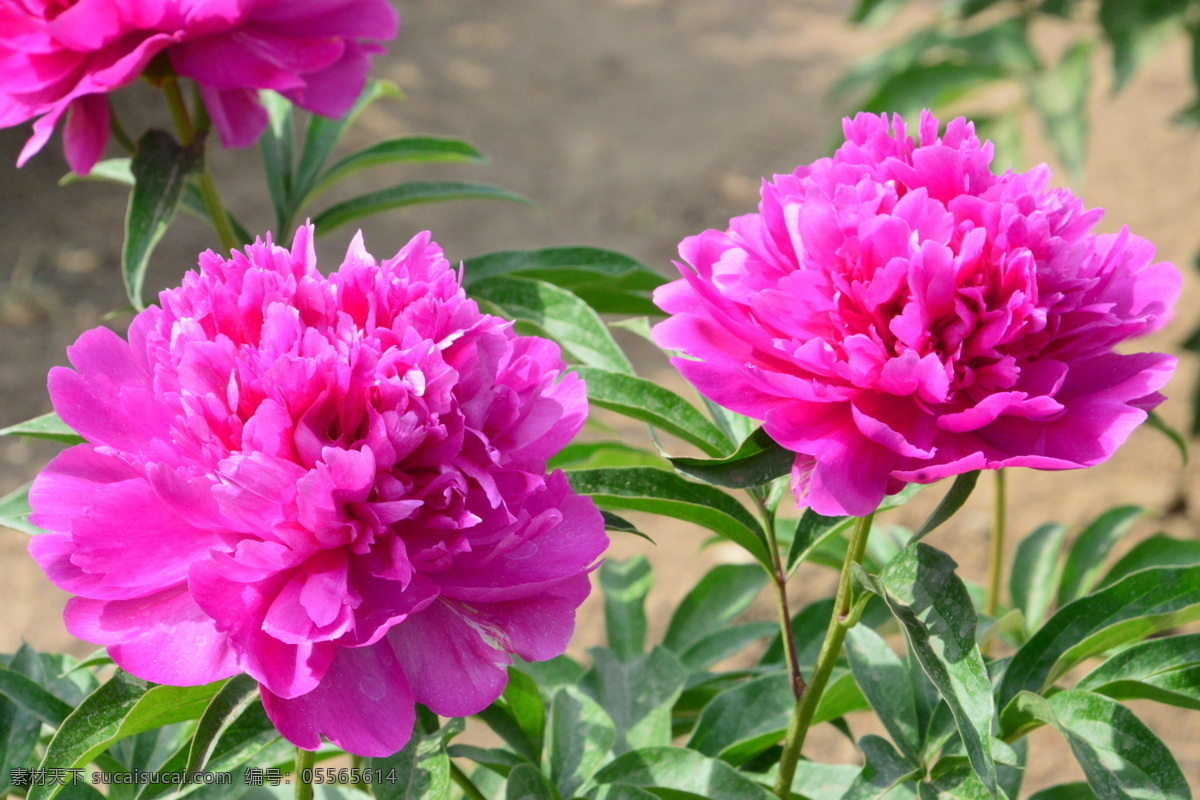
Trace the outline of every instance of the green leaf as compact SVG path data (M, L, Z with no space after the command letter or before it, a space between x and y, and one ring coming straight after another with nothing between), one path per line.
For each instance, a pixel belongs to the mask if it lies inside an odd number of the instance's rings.
M1024 614L1027 630L1036 630L1040 625L1052 603L1055 588L1059 583L1061 555L1067 527L1054 523L1047 523L1036 529L1019 543L1013 562L1009 579L1009 589L1012 602Z
M873 800L881 798L903 781L917 777L923 773L923 769L910 762L908 758L900 754L890 742L878 736L866 735L858 743L864 758L864 765L861 772L843 795L841 800Z
M144 277L151 253L171 223L183 189L190 174L200 168L202 161L200 146L181 147L168 132L149 130L140 138L130 166L135 181L126 216L124 245L122 252L122 272L128 297L135 308L140 310L145 308L142 296Z
M882 81L876 90L862 105L863 110L879 113L887 111L901 114L905 118L916 118L923 108L941 107L979 88L1007 75L1006 68L984 63L964 63L943 61L931 64L917 63L889 75Z
M1060 160L1076 182L1082 180L1088 125L1086 107L1090 83L1090 44L1084 40L1071 48L1057 65L1044 71L1028 83L1028 99L1041 120L1046 137Z
M958 475L942 500L914 536L912 541L919 541L946 521L963 506L975 488L980 472L976 470Z
M261 91L260 100L268 115L269 123L259 140L259 150L263 163L267 185L276 217L277 231L282 235L288 229L290 214L290 199L292 194L294 147L295 135L292 106L290 102L275 92Z
M505 800L558 800L558 796L549 780L534 766L527 764L523 764L515 767L508 776Z
M977 618L966 587L955 573L956 563L944 553L921 542L908 547L887 566L878 578L885 602L901 624L913 653L951 710L973 768L992 794L998 793L996 773L990 748L990 735L994 712L990 682L975 640Z
M256 680L246 674L240 674L228 680L211 699L201 715L191 740L186 769L187 775L203 770L219 739L229 727L258 697L258 685Z
M738 685L719 694L702 710L686 747L708 756L721 758L737 767L780 741L787 730L796 702L789 675L783 672L775 672Z
M1132 646L1117 653L1079 681L1074 688L1089 690L1118 700L1147 699L1200 711L1200 634L1188 634L1149 640Z
M416 731L402 750L388 758L371 758L371 768L382 771L385 775L394 769L397 777L396 781L384 781L372 784L372 793L379 800L441 800L448 795L451 784L451 766L441 732L423 735Z
M565 470L590 469L609 467L644 466L653 467L670 471L671 467L668 461L648 451L615 442L570 443L547 462L547 470L561 469Z
M1158 533L1140 542L1114 564L1099 584L1100 587L1106 587L1137 571L1154 567L1173 566L1192 566L1200 564L1200 541L1192 539L1180 539L1171 537L1163 533Z
M470 143L460 139L429 136L408 136L384 140L358 151L337 161L322 174L318 182L308 188L307 177L304 172L305 163L302 159L297 189L305 193L297 196L294 205L297 210L302 209L307 201L341 181L365 169L376 166L401 163L461 163L465 162L486 163L488 159ZM313 120L322 119L314 115Z
M762 485L790 473L797 454L780 446L760 427L745 440L732 455L719 459L671 458L671 462L679 472L703 482L730 488L748 488Z
M1179 430L1169 424L1155 411L1149 411L1145 426L1158 431L1168 438L1178 451L1185 467L1189 462L1188 441Z
M680 477L657 469L641 467L573 471L566 474L575 492L590 495L601 508L646 511L695 523L709 529L740 546L769 568L771 561L765 535L751 514L733 498L716 488L687 481Z
M647 423L692 444L713 456L728 452L733 446L726 436L697 409L677 394L650 381L617 371L583 366L575 370L586 383L589 403ZM692 474L689 470L681 468L678 462L685 459L669 459L684 474Z
M915 697L907 666L891 649L881 637L867 626L857 625L846 633L845 648L851 671L858 685L895 744L909 762L919 763L922 734L917 718Z
M1120 91L1139 66L1172 34L1182 29L1182 18L1189 5L1189 0L1144 0L1130 3L1125 0L1100 0L1099 22L1113 49L1114 93Z
M586 671L583 666L568 656L561 655L547 661L529 662L522 659L518 656L514 657L514 665L534 680L544 697L549 698L561 686L577 684Z
M32 512L28 500L28 495L31 484L27 484L0 498L0 528L9 528L30 535L38 535L45 532L40 528L33 525L28 520Z
M604 596L605 620L608 645L619 660L626 661L639 655L644 651L647 626L645 610L645 599L653 583L653 577L649 562L641 555L624 562L608 559L603 562L599 571L599 583Z
M530 761L537 761L537 754L533 744L513 712L508 708L507 704L497 702L480 711L476 716L504 740L507 745L519 756Z
M564 687L555 694L551 704L550 719L547 731L543 767L562 797L571 797L589 782L601 766L608 761L617 737L613 722L601 706L588 696L574 687Z
M642 747L670 744L671 737L671 709L682 692L687 679L687 672L671 652L663 647L657 647L650 653L621 662L610 650L599 648L591 650L593 665L580 681L579 688L597 702L611 718L617 735L612 748L615 754Z
M908 0L858 0L850 18L855 24L880 25L888 21L901 8L907 4Z
M33 716L53 728L59 727L71 712L73 707L42 687L32 676L36 674L32 667L26 666L28 662L23 659L18 663L15 658L13 664L8 668L0 668L0 695L13 703L24 712ZM22 655L20 649L17 655Z
M801 564L810 559L824 546L836 537L848 530L855 524L856 518L848 516L824 517L814 512L810 509L806 509L799 522L795 533L791 540L787 562L787 571L789 575ZM898 493L885 497L875 514L905 505L918 492L925 487L920 484L910 484ZM844 553L844 547L841 555L833 566L840 570Z
M26 644L22 644L6 668L0 668L0 704L0 795L5 795L9 786L12 770L18 768L33 768L36 764L34 753L42 726L42 720L8 697L4 689L3 675L7 673L20 676L28 680L31 685L36 686L33 679L41 670L41 663L36 652Z
M835 668L828 684L813 714L812 724L816 725L825 722L833 722L850 713L869 710L870 706L851 673L847 670Z
M682 654L715 631L726 626L743 613L760 593L767 580L767 575L758 564L721 564L710 570L684 598L672 616L663 641L664 646L678 654Z
M769 800L772 796L763 788L722 761L710 758L692 750L673 747L658 747L629 751L605 766L594 778L597 784L611 784L671 790L673 798L719 798L723 800Z
M998 693L999 705L1003 707L1022 690L1043 691L1074 666L1090 656L1177 625L1200 618L1200 567L1150 569L1135 573L1104 589L1075 601L1058 610L1013 657L1006 670Z
M464 262L464 287L470 292L473 285L479 281L496 275L511 275L541 280L572 292L599 313L658 315L664 313L651 302L651 291L666 282L665 278L641 262L618 252L588 247L556 247L538 250L494 252L468 259Z
M988 790L974 773L969 764L958 757L951 757L942 760L935 767L930 781L921 783L919 787L919 800L988 800L991 796Z
M719 662L736 655L752 644L779 632L779 624L772 622L750 622L725 628L709 633L678 655L683 666L693 672L700 672L708 669Z
M1027 800L1097 800L1096 795L1086 783L1068 783L1044 789L1031 795Z
M74 445L84 443L85 440L65 424L57 414L50 413L1 429L0 436L18 436L43 439Z
M1081 690L1066 690L1047 699L1026 692L1021 694L1026 713L1043 723L1055 727L1069 744L1085 774L1090 788L1102 800L1125 800L1129 798L1160 798L1172 800L1192 800L1187 781L1169 750L1129 709L1107 697Z
M827 598L808 605L792 617L791 626L794 640L797 644L799 665L804 669L814 665L831 617L833 608L833 598ZM782 636L778 634L763 656L760 662L763 666L785 664Z
M538 685L532 677L515 667L508 669L508 683L503 693L502 698L512 716L531 743L536 761L540 759L543 747L546 722L546 708Z
M192 687L156 686L119 671L114 677L90 695L65 719L48 746L40 769L79 768L90 762L119 740L159 727L200 717L208 703L223 685L224 681ZM48 800L57 794L60 786L42 786L31 789L28 800Z
M317 214L313 221L318 235L322 235L346 223L392 209L413 205L467 199L501 200L529 204L533 204L529 199L508 190L488 184L454 181L413 181L396 185L386 189L364 194L336 204Z
M1125 534L1136 520L1146 512L1139 506L1128 505L1109 509L1103 513L1080 534L1068 553L1058 591L1058 603L1061 607L1074 599L1089 592L1097 582L1105 559L1115 543Z
M455 744L447 747L447 753L452 758L465 758L473 761L506 778L515 766L528 763L526 760L512 752L501 748L485 748L462 744Z
M472 287L471 296L488 302L499 308L509 318L530 322L557 342L575 359L581 364L621 373L633 374L632 366L596 313L570 292L547 283L526 278L496 276L479 282Z

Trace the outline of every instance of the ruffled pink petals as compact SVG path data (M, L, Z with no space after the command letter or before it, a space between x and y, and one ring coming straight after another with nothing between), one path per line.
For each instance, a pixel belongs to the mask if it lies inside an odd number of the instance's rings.
M283 736L299 747L310 750L319 749L322 735L344 750L361 756L382 757L391 755L403 747L411 735L415 719L414 696L405 672L388 643L382 642L368 647L340 649L318 687L298 697L282 698L264 686L262 693L264 707L269 717Z
M658 289L654 300L671 316L653 330L659 346L683 353L672 361L701 394L734 411L763 420L766 431L797 455L792 482L799 501L822 513L865 513L907 481L928 482L971 470L1020 465L1053 470L1088 466L1107 459L1156 403L1175 362L1163 355L1117 356L1115 345L1164 325L1179 292L1180 277L1173 265L1153 262L1153 246L1125 230L1100 236L1090 232L1101 216L1064 190L1051 188L1048 168L995 176L989 169L993 147L978 140L969 121L955 120L939 135L938 121L925 111L912 138L902 118L861 114L843 123L846 141L835 155L764 183L758 213L732 218L727 231L706 231L681 243L681 280Z

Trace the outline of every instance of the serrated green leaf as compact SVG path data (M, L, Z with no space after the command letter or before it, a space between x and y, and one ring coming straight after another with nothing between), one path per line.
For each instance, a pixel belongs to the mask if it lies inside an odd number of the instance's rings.
M704 482L729 488L748 488L762 485L790 473L797 454L780 446L760 427L742 442L734 453L723 458L707 459L681 457L669 459L678 471L688 476Z
M1116 561L1098 585L1102 588L1110 585L1135 572L1153 567L1188 566L1200 565L1200 541L1192 539L1180 539L1171 537L1163 533L1158 533L1138 543L1127 553Z
M605 766L595 777L596 784L611 784L671 790L674 798L720 798L724 800L770 800L771 796L766 790L722 761L706 757L696 751L673 747L659 747L629 751Z
M18 436L50 440L72 445L83 443L85 440L65 424L57 414L49 413L20 423L0 429L0 436Z
M1200 634L1187 634L1150 640L1134 645L1115 654L1079 681L1074 688L1088 690L1119 700L1142 699L1154 700L1178 707L1200 710Z
M765 565L770 565L771 561L765 535L751 514L733 498L716 488L687 481L676 475L652 468L634 467L575 471L566 474L575 492L590 495L601 508L645 511L696 523L709 529L740 546Z
M441 732L423 735L415 732L403 749L388 758L371 758L371 767L386 774L395 769L397 780L372 783L372 793L379 800L443 800L448 794L451 784L451 766Z
M1022 691L1023 714L1056 728L1067 741L1084 772L1091 790L1102 800L1125 800L1129 798L1152 798L1166 800L1192 800L1185 777L1168 749L1129 709L1109 698L1088 691L1067 690L1046 698ZM1010 715L1007 707L1004 716Z
M683 599L672 616L663 641L663 645L679 655L715 631L729 624L748 608L761 591L767 580L765 571L757 564L722 564L710 570Z
M485 200L497 200L533 204L528 198L495 185L457 181L429 181L406 182L385 189L361 195L338 203L317 214L313 220L318 235L323 235L346 223L385 211L411 205L468 199Z
M919 541L946 521L963 506L975 488L980 472L976 470L958 475L942 500L913 537L912 541Z
M645 610L645 599L653 583L653 576L649 562L641 555L624 562L608 559L603 562L599 571L599 583L604 596L605 620L608 645L620 660L628 660L641 654L645 648L645 638L648 625Z
M139 310L145 308L142 295L145 272L152 252L172 221L185 184L190 174L199 169L202 163L201 151L198 146L182 147L168 133L152 129L144 134L139 141L130 166L134 181L126 216L124 241L121 263L126 292L133 306Z
M549 722L546 734L546 746L542 761L544 770L563 797L571 797L589 783L599 768L609 760L617 736L613 721L599 704L575 687L564 687L555 694L551 704Z
M1043 691L1075 665L1090 656L1188 621L1200 619L1200 567L1150 569L1135 573L1104 589L1075 601L1058 610L1013 657L1006 670L997 696L1002 708L1021 690Z
M1061 556L1067 527L1054 523L1047 523L1038 528L1023 539L1017 547L1009 577L1009 589L1012 602L1023 613L1028 630L1037 630L1051 605L1061 574Z
M42 529L30 523L29 519L32 512L28 500L28 495L31 484L27 484L0 498L0 528L9 528L32 536L44 533Z
M919 776L923 773L923 769L898 752L892 744L881 737L867 734L858 743L864 758L864 765L859 775L842 796L841 800L875 800L883 797L901 782Z
M916 702L906 666L881 637L867 626L858 625L846 632L845 649L851 671L861 690L896 745L910 763L919 763L922 734L916 712Z
M1059 159L1077 183L1082 179L1088 126L1086 107L1090 83L1090 47L1088 42L1081 42L1071 48L1057 65L1043 71L1029 82L1028 95L1030 103L1040 118L1044 132Z
M1109 509L1088 525L1075 541L1067 555L1058 592L1058 603L1061 607L1074 599L1088 593L1098 581L1104 561L1113 546L1129 529L1136 520L1146 512L1139 506L1127 505Z
M589 403L644 422L693 444L709 454L716 455L728 452L733 446L724 434L693 406L677 394L652 382L626 373L586 366L574 369L586 384ZM678 462L685 459L669 459L684 474L691 474L689 470L680 468Z
M681 693L687 680L687 672L671 652L659 646L647 654L621 661L611 651L599 648L591 650L593 665L580 681L579 688L601 706L612 721L617 736L612 747L615 755L631 749L669 744L671 737L671 709Z
M990 748L990 735L994 712L990 682L975 640L977 618L967 589L955 573L956 563L944 553L920 542L908 547L886 567L878 579L886 603L901 624L909 644L924 670L952 711L972 766L992 795L998 792L996 772Z
M663 313L651 300L651 291L666 282L665 278L646 265L626 255L613 251L587 247L556 247L538 250L495 252L468 259L464 262L464 287L469 291L474 283L496 275L510 275L542 280L572 292L599 313L658 315Z
M541 281L516 277L497 276L480 281L472 287L471 296L488 302L499 308L509 318L530 322L560 344L578 363L618 373L634 374L632 366L596 313L571 292Z
M211 699L201 715L192 737L185 773L192 774L203 770L220 737L237 718L254 702L258 695L258 682L247 674L240 674L229 679Z

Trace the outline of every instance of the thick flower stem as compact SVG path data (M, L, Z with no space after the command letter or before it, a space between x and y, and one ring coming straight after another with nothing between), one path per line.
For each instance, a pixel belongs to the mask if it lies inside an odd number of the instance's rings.
M858 519L853 531L841 573L833 612L814 672L806 689L797 700L785 742L775 792L781 800L788 800L803 745L814 714L841 650L846 633L852 606L851 566L862 561L874 514L872 513Z
M806 685L799 666L794 634L792 627L786 588L788 578L779 549L774 522L774 514L756 491L750 492L762 515L772 560L772 568L767 572L774 586L777 612L780 623L786 664L793 692L798 700L803 693Z
M1006 527L1006 477L1004 469L996 470L993 501L993 520L990 543L988 578L984 609L985 614L994 618L999 611L999 601L1003 572L1003 563Z
M294 800L313 800L313 787L310 780L305 780L306 775L311 779L311 771L315 763L315 753L298 747L296 750L294 779L295 783Z
M466 800L488 800L479 789L452 759L450 763L451 777L461 790Z
M191 146L199 137L203 148L202 138L207 134L209 127L208 116L202 102L197 102L197 122L193 122L176 76L172 75L163 81L162 88L178 133L185 147ZM221 200L212 174L202 153L201 158L202 168L195 178L197 187L221 244L224 250L236 250L242 245L233 228L228 213Z

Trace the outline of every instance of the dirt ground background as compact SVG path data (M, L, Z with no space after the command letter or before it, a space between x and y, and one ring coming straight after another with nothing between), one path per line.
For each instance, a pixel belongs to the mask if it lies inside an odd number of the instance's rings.
M884 31L862 32L846 24L849 0L402 0L402 35L374 72L399 83L408 99L371 112L356 135L360 143L385 136L422 132L467 137L492 158L486 167L438 167L427 174L493 182L538 200L540 209L497 203L459 203L383 215L366 225L367 246L377 255L391 255L417 231L429 228L453 260L500 249L583 243L621 250L667 273L679 239L755 207L759 179L824 155L846 107L829 101L828 89L847 64L887 42L920 16L912 13ZM0 427L49 411L44 375L74 339L124 302L117 271L125 191L108 185L54 186L66 171L57 140L21 171L13 166L28 129L0 130ZM1171 44L1115 99L1104 78L1096 82L1086 184L1079 191L1089 205L1106 207L1105 231L1125 224L1157 244L1161 258L1180 264L1188 282L1178 321L1151 344L1172 349L1197 318L1197 287L1189 265L1200 242L1200 137L1168 122L1189 97L1186 47ZM1196 537L1196 469L1185 470L1165 438L1140 430L1112 462L1084 473L1017 473L1011 477L1012 530L1020 535L1049 518L1076 525L1116 502L1142 503L1159 512L1135 530L1133 538L1163 530ZM23 638L37 647L84 654L93 648L66 635L59 616L64 598L26 557L22 535L0 530L0 651L12 651ZM730 545L698 550L704 536L694 528L644 519L657 547L636 539L614 539L612 553L620 558L644 551L656 565L657 583L651 595L652 637L662 634L670 608L709 565L741 557ZM966 576L979 581L984 574L988 492L986 479L968 507L931 539L958 559ZM254 153L213 155L221 190L251 231L266 231L270 205L254 180ZM1174 749L1195 790L1200 790L1200 714L1138 703L1134 708ZM213 241L199 223L182 218L160 247L146 286L152 291L173 284ZM1037 733L1025 791L1081 776L1066 747L1051 733ZM21 440L0 441L0 495L29 480L57 448ZM128 128L161 121L149 90L133 89L117 97ZM1162 414L1177 425L1186 419L1186 395L1196 367L1185 357ZM807 752L820 760L856 761L854 748L824 725ZM832 589L832 574L806 567L794 582L793 609ZM641 373L686 392L664 361L639 341L623 339L637 356ZM576 653L603 636L600 609L592 602L581 611ZM353 230L331 233L320 247L325 266L335 265ZM894 516L896 522L918 523L941 492L934 490ZM1061 43L1061 31L1038 32L1049 52ZM1029 163L1047 158L1036 138ZM771 607L763 601L751 613L769 619ZM393 180L425 173L396 170ZM857 734L871 729L852 719Z

